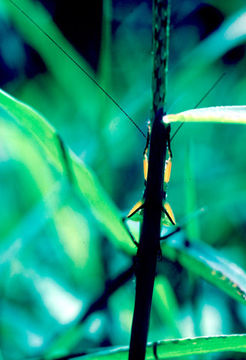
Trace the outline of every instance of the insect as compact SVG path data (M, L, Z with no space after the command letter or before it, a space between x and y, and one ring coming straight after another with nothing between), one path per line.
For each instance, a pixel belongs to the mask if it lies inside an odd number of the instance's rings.
M85 73L100 89L100 91L104 92L109 98L111 102L112 100L128 118L134 125L142 135L144 135L142 131L136 123L112 97L109 93L105 92L105 91L90 75L87 71L79 65L81 71ZM174 225L175 223L174 215L170 206L166 201L163 201L163 212L162 223L165 225ZM171 149L169 144L168 153L168 158L166 161L165 176L164 183L166 188L169 181L171 170L171 162L172 164L171 155ZM144 152L144 174L145 184L147 179L148 165L148 149L150 133L150 127L148 127L148 131L147 140ZM129 214L128 218L139 220L142 216L142 210L141 205L139 211L135 206ZM36 23L33 25L37 26L37 23L27 15L19 5L14 2L10 1L14 7L16 7L18 11L22 12L24 16L28 17L28 21ZM60 45L56 43L55 45L60 48L61 51L66 52L66 56L68 56L70 61L75 62L77 60L72 59L70 55L63 49L61 49ZM44 30L43 32L45 37L51 37ZM55 42L54 40L51 41Z
M175 225L176 224L174 215L171 207L169 203L163 198L163 205L162 216L161 221L162 225L167 226ZM143 198L134 205L128 214L126 218L137 221L142 221L143 214L144 208L144 198L145 194L143 194ZM172 155L170 143L169 142L167 149L167 159L165 160L164 175L164 189L165 193L166 193L171 174L172 160ZM148 149L150 133L150 127L148 124L148 133L147 140L143 155L143 171L145 183L146 184L148 173Z
M164 180L164 184L167 185L169 181L168 180L169 175L170 173L170 169L171 165L172 155L170 147L168 149L168 153L166 161L166 166ZM164 209L163 214L163 223L167 222L169 219L169 223L175 223L171 215L170 217L170 209L165 208L167 205L165 202L163 206ZM148 174L146 163L147 165L147 158L148 154L146 149L147 147L145 149L144 155L144 159L145 165L144 166L145 180L147 177L147 172ZM136 209L136 211L134 215L142 215L138 213L141 212L141 208L140 210L139 207L134 209ZM134 211L132 211L131 210L132 216ZM117 146L116 151L117 149L120 146ZM81 95L82 94L78 95L81 96ZM172 222L171 220L172 218Z

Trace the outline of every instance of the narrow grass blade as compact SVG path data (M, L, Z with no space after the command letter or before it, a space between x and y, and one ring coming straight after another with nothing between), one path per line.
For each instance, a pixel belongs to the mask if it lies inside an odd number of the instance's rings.
M195 109L189 110L175 114L166 115L163 119L164 123L185 122L211 122L224 124L228 123L233 124L246 124L246 106L219 106L217 107L212 107Z
M194 243L186 240L181 236L173 236L164 241L161 246L162 252L166 257L173 261L177 261L184 267L190 271L216 286L233 298L242 303L246 304L246 272L244 271L238 266L230 261L226 260L220 253L206 244L199 242Z
M146 360L177 358L185 356L231 351L236 352L246 352L246 334L237 334L233 335L226 335L203 337L199 337L180 339L159 341L155 343L148 343L146 351ZM116 348L112 348L107 350L84 356L78 357L82 360L104 360L108 359L115 360L128 360L128 347L118 347Z

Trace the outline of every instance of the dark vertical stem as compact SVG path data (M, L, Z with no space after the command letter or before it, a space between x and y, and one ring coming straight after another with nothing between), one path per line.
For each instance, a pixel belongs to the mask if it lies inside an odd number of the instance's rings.
M136 264L136 291L135 304L132 328L129 356L129 360L144 360L145 356L145 351L147 339L154 281L155 277L157 256L159 251L160 231L160 224L162 208L163 190L163 179L164 161L166 154L165 137L165 130L164 125L159 127L160 121L153 123L150 146L149 165L148 177L145 194L145 201L143 222L141 232ZM161 121L162 116L159 117Z
M166 100L167 86L168 65L169 51L169 43L170 21L170 0L153 0L153 55L154 53L153 66L152 89L153 95L152 120L153 122L155 118L157 113L161 108L164 114L165 113L164 109Z
M163 181L164 165L166 157L166 150L169 139L170 131L169 127L165 126L162 120L164 112L164 106L166 94L166 85L169 33L169 0L154 0L153 5L153 38L154 58L153 81L153 96L152 125L149 152L149 165L147 182L144 197L144 213L136 264L136 293L129 354L129 360L145 360L145 355L153 290L158 252L160 249L160 233L163 195L165 197L163 189Z

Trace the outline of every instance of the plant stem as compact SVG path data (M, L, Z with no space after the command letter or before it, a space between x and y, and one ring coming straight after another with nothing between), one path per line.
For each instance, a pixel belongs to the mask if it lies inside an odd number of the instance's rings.
M153 46L154 50L153 91L152 125L149 152L149 165L147 181L144 197L144 212L136 264L136 293L129 354L129 360L144 360L145 356L151 306L157 259L160 248L160 237L161 219L163 204L163 196L165 200L165 194L163 190L163 181L164 165L166 157L166 151L170 137L170 128L164 124L162 120L164 113L164 106L166 94L166 82L168 53L169 23L169 0L153 0Z
M169 54L169 44L170 22L170 0L153 0L153 65L152 88L153 95L152 116L152 121L154 121L159 110L162 109L165 114L165 108L167 89L168 62Z

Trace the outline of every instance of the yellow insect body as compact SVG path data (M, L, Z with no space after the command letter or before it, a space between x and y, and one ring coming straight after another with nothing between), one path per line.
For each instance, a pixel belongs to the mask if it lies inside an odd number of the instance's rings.
M172 226L176 224L175 218L171 207L169 203L165 201L163 203L163 213L161 223L162 221L162 225L167 226ZM130 211L127 216L128 220L130 217L132 221L141 221L142 219L144 207L144 197L134 205ZM166 188L169 182L171 174L172 162L172 158L170 149L168 149L168 158L165 162L164 177L164 184L165 188ZM145 183L147 181L148 171L148 145L149 133L148 136L147 143L146 145L143 156L143 169Z

